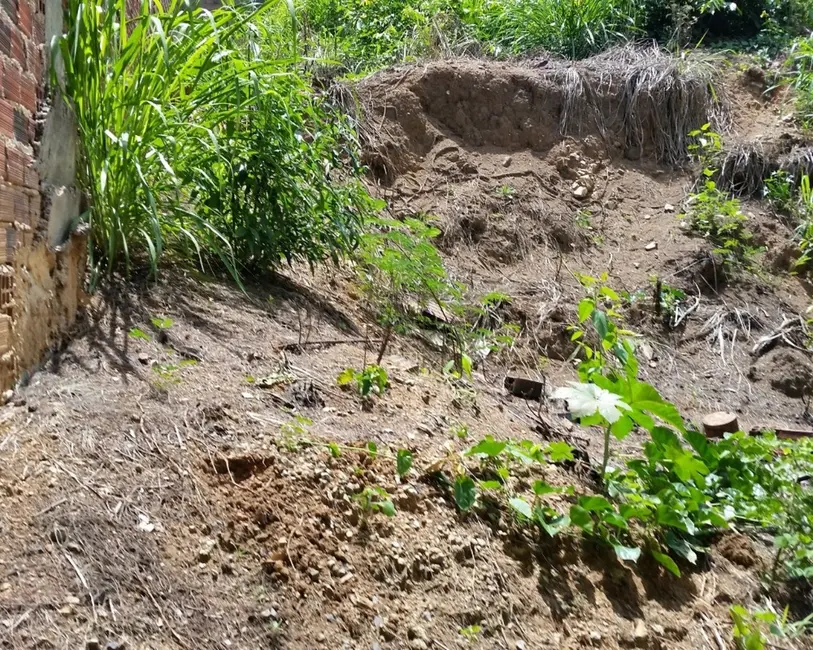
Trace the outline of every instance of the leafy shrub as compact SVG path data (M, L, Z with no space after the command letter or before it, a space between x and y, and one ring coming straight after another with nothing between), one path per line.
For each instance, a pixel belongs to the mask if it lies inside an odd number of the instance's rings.
M154 274L162 253L168 248L193 259L217 257L237 276L240 266L262 267L297 258L313 262L342 255L354 246L364 217L373 206L355 177L361 170L354 161L346 123L332 115L301 79L281 62L258 57L258 21L262 11L227 5L210 15L179 0L172 0L166 9L145 0L131 21L119 20L128 13L125 0L70 0L66 32L57 44L65 70L62 92L78 121L81 149L79 181L90 198L91 265L96 276L123 261L129 268L132 255L147 254Z

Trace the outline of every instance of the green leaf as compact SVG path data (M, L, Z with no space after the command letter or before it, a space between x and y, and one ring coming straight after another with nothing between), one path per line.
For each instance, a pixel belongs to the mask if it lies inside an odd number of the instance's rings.
M468 456L475 455L482 455L494 458L500 455L506 447L507 443L494 440L492 436L486 436L486 438L470 448L464 454Z
M607 316L603 311L595 310L592 314L592 321L595 328L601 339L605 340L609 332L609 326Z
M377 457L378 451L376 443L373 441L369 441L366 446L367 451L370 457L374 459Z
M503 485L501 482L497 481L490 480L488 481L479 481L478 483L480 490L498 490L502 489Z
M455 503L461 511L466 512L474 506L476 499L476 487L474 482L469 476L461 475L456 478L454 486L454 495Z
M396 508L391 500L387 499L379 502L376 504L380 511L384 514L391 517L396 515Z
M585 510L589 512L600 512L613 509L612 504L604 497L597 495L580 497L578 501L578 505Z
M403 449L399 449L396 456L396 467L398 475L401 477L405 476L409 471L413 464L413 455L409 450Z
M613 547L619 560L624 561L630 561L634 563L638 560L641 554L641 549L637 547L627 547L616 543Z
M144 340L149 341L151 340L149 335L145 332L139 328L134 327L129 330L129 336L135 339L140 339Z
M572 446L566 442L562 441L551 442L547 447L546 451L549 457L550 461L554 463L566 461L571 461L574 459Z
M343 386L351 384L355 380L356 376L356 371L352 368L348 368L343 371L337 376L337 383L339 386Z
M570 520L573 525L587 532L592 532L594 525L593 519L588 511L577 505L573 505L570 509Z
M679 568L673 559L667 555L658 551L653 550L651 553L654 559L674 575L680 578L681 574Z
M334 442L328 443L328 448L332 457L334 458L338 458L341 456L341 452L340 448L338 444Z
M611 288L606 286L602 286L600 290L600 294L606 297L615 302L621 301L619 295Z
M580 301L578 308L578 314L579 322L581 323L588 319L595 309L595 305L594 301L590 298L585 298Z
M540 480L535 480L533 484L533 490L536 495L541 496L547 494L556 493L560 491L559 489L551 485L544 481Z
M696 564L697 559L697 555L693 547L685 540L678 537L670 531L668 531L665 537L667 545L680 556L682 557L692 564Z
M567 515L560 515L548 519L540 508L536 508L534 518L537 524L551 537L553 537L568 527L571 523L570 517Z
M617 440L622 440L628 436L630 432L634 429L635 423L630 416L623 415L622 417L611 425L610 431Z
M529 519L533 518L533 512L531 507L528 502L521 498L513 498L509 500L509 503L516 512Z

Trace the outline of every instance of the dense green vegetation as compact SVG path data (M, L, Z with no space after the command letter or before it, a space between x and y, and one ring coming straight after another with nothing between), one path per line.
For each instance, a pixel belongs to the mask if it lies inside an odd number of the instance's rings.
M302 54L335 61L350 72L360 72L428 55L478 53L499 56L517 55L546 51L568 58L582 58L616 43L651 38L671 47L682 47L704 41L715 41L741 49L774 52L787 45L810 25L813 11L806 0L748 0L743 3L725 2L721 0L637 3L626 0L583 0L579 2L561 2L554 0L300 0L294 4L296 19L292 22L288 13L276 12L277 34L294 24Z
M343 255L355 247L365 219L376 207L358 180L360 171L351 125L305 82L288 61L269 58L264 52L263 11L226 7L207 17L177 0L163 10L144 1L139 15L125 21L125 0L99 5L73 0L68 10L68 30L58 44L65 70L63 92L77 119L81 138L80 182L91 200L86 218L91 226L91 265L95 276L122 261L129 267L132 256L146 253L154 273L160 258L167 248L182 256L203 262L215 257L235 274L298 259L313 263Z

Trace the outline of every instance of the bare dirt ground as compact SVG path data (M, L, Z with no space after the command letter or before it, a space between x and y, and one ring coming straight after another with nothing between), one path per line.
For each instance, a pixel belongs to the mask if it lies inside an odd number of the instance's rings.
M730 533L714 541L702 565L677 579L647 561L623 566L609 550L566 535L540 545L505 519L458 515L447 487L427 479L422 471L435 460L484 436L571 440L590 455L598 454L599 437L560 418L555 403L541 409L505 394L502 377L511 368L556 384L573 377L566 324L573 321L580 291L572 273L608 273L617 289L649 291L652 274L701 298L698 308L675 330L644 310L629 317L649 349L643 375L693 419L718 408L737 409L743 424L805 424L800 390L813 376L809 355L782 343L761 356L751 355L756 340L808 306L807 286L770 260L791 234L759 201L747 204L755 231L768 247L757 272L722 277L706 242L688 235L676 217L695 177L659 163L647 151L612 144L588 127L583 135L558 136L561 114L528 104L522 137L483 90L488 88L507 105L534 84L534 66L455 62L380 73L361 86L377 101L379 137L395 146L379 159L378 188L396 214L431 212L443 223L442 245L451 271L477 296L497 288L513 297L511 318L525 328L518 348L475 373L476 399L462 398L440 373L444 358L410 340L397 341L384 362L392 387L368 409L334 382L341 370L372 359L363 341L377 337L346 271L282 276L240 292L221 281L169 269L158 284L121 285L91 300L79 329L29 379L0 414L0 645L9 648L436 648L642 648L723 650L731 646L728 607L760 599L760 573L770 560L765 538ZM777 136L785 129L781 106L764 102L732 73L733 129L752 135ZM362 517L349 498L371 484L391 492L398 515ZM546 467L544 479L553 484L590 482L584 465ZM390 454L399 447L414 451L415 469L398 480ZM323 442L363 447L373 440L379 457L347 449L335 459ZM593 178L588 196L578 199L573 184ZM493 126L490 136L465 116L480 115ZM469 641L458 631L475 623L483 632ZM443 97L464 87L477 90L448 102ZM150 324L154 317L173 319L168 330ZM632 435L621 452L632 453L641 440ZM799 610L809 606L811 594L796 594ZM754 135L755 116L766 126ZM786 648L813 647L790 640Z

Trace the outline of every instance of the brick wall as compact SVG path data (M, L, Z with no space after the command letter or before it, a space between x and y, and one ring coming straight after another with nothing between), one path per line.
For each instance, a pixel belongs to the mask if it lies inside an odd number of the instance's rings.
M44 4L27 0L0 0L0 356L8 353L12 344L12 326L14 315L14 257L16 249L33 243L33 234L40 224L41 204L38 173L35 169L35 118L43 90Z
M65 123L66 110L49 112L46 94L46 11L52 32L62 24L62 0L0 0L0 389L5 390L38 361L57 336L73 323L80 302L85 253L84 242L70 236L59 241L47 239L48 222L55 193L64 196L66 181L55 183L39 176L43 169L69 169L71 178L75 156L70 137L65 139L65 133L76 129ZM52 145L47 147L49 137L46 120L54 121L55 114L62 128L50 128ZM76 212L72 203L68 210L72 217Z

